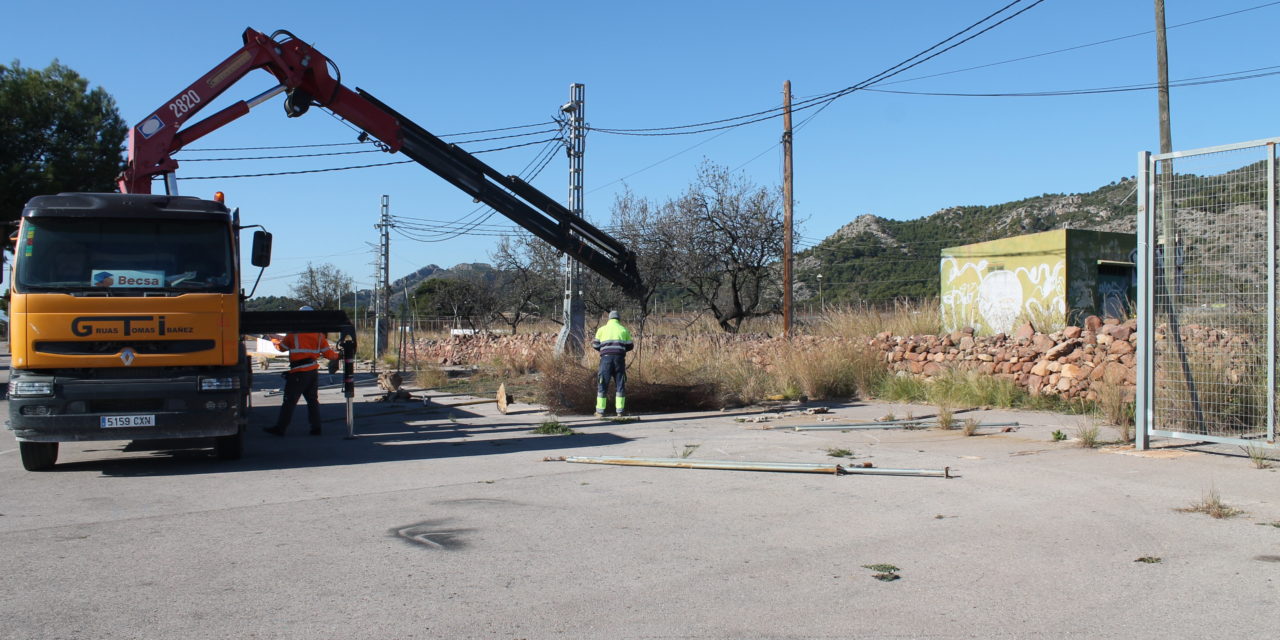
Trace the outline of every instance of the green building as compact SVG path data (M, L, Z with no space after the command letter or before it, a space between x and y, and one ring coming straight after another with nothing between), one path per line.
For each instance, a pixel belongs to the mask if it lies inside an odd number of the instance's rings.
M1010 331L1028 319L1038 328L1058 327L1089 315L1122 317L1128 315L1136 294L1136 238L1134 234L1070 229L1049 231L942 249L940 263L940 308L943 327L949 331L972 326L980 336Z

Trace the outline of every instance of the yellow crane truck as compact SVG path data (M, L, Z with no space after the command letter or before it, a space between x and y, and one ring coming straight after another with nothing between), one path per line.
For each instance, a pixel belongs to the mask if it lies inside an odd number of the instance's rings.
M24 467L42 470L55 464L59 441L215 437L217 455L231 459L240 456L248 401L250 368L242 346L242 335L296 331L338 332L345 359L344 388L349 400L353 395L354 334L343 311L244 313L239 270L239 215L220 202L178 196L175 152L282 93L287 117L300 117L313 106L323 107L360 130L358 141L371 142L386 153L401 153L635 296L643 286L632 254L622 243L516 176L502 174L463 149L445 142L361 89L352 90L340 83L336 65L308 43L282 30L269 35L246 28L242 47L132 128L128 136L129 153L117 194L65 194L36 197L25 207L16 239L11 320L12 369L9 390L9 426L19 440ZM188 120L245 75L258 68L272 74L279 84L253 98L237 101L196 123ZM253 238L252 265L264 268L269 263L270 235L260 229ZM167 195L151 195L153 181L163 183Z

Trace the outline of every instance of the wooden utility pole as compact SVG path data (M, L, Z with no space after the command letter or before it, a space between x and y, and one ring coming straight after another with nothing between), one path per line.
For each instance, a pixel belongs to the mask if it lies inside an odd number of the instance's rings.
M784 335L788 338L792 337L793 311L792 291L793 287L793 191L792 146L791 82L786 80L783 87L784 99L783 119L784 129L782 140L784 156L783 165L784 233L783 264L783 303Z
M1167 49L1165 22L1164 0L1155 0L1156 41L1157 49L1159 119L1160 129L1160 153L1168 153L1172 151L1169 96Z

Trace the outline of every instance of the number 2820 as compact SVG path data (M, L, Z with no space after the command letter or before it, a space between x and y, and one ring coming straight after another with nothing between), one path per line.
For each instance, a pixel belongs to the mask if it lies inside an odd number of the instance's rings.
M201 102L200 96L193 90L189 90L179 96L172 102L168 106L175 118L179 118L190 111Z

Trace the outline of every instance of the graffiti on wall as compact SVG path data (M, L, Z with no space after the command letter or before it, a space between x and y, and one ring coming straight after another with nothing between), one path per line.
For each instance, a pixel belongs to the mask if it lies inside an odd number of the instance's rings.
M1037 320L1065 314L1065 291L1066 269L1065 260L1042 257L1046 261L1007 268L984 259L947 256L942 258L940 266L942 280L941 313L944 327L949 331L971 325L980 335L1012 331L1018 320L1026 318Z

